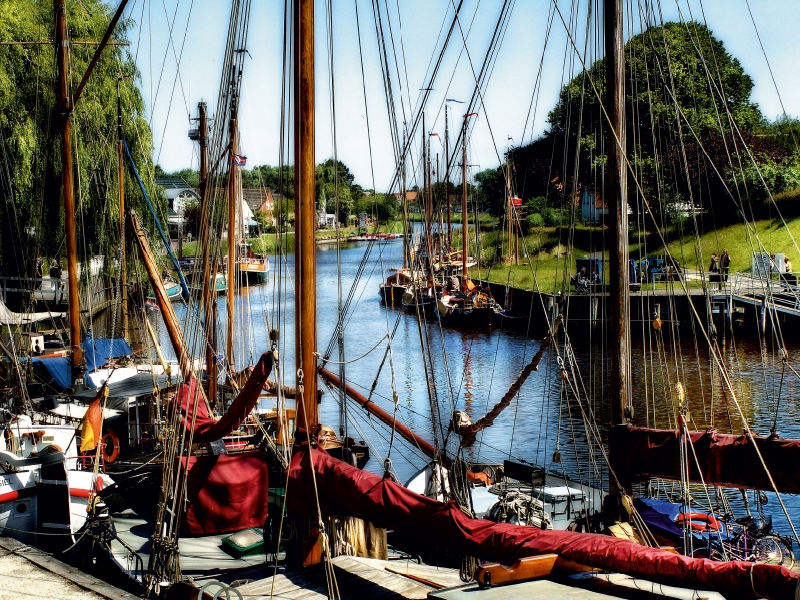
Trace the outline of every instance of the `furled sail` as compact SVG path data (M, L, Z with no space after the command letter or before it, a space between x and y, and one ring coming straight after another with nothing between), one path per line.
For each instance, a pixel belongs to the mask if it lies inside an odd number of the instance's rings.
M193 376L189 383L182 385L178 395L178 402L187 428L194 427L193 442L198 443L210 442L220 439L238 427L250 413L258 401L262 389L265 385L272 369L274 359L271 352L265 352L261 357L241 390L234 401L218 421L209 415L205 404L199 396L197 390L197 379Z
M62 319L66 317L65 313L42 312L22 313L18 313L11 311L0 299L0 325L7 326L19 326L52 319Z
M775 437L764 438L756 436L725 434L710 430L688 433L693 449L687 456L689 479L694 482L701 482L698 464L702 473L702 479L706 484L713 485L774 491L764 466L765 463L779 492L796 494L800 492L800 478L796 477L800 462L800 441L786 440ZM609 437L610 453L615 459L613 467L621 484L627 487L631 482L650 477L681 479L680 451L682 442L681 430L666 430L620 425L612 429ZM763 465L758 453L765 460Z
M288 504L291 513L316 514L317 500L324 514L352 516L418 536L421 541L507 565L525 557L555 552L563 559L664 584L702 590L715 590L730 598L765 598L773 600L794 600L800 592L800 577L780 566L739 562L717 562L692 558L602 535L546 530L469 518L452 503L444 503L415 494L389 479L359 470L320 451L303 448L296 452L289 467Z

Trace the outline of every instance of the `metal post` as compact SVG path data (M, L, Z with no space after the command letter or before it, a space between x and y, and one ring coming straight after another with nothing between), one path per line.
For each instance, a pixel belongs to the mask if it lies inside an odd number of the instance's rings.
M462 210L462 277L461 279L462 283L461 288L462 294L466 289L466 280L468 276L467 258L468 242L467 234L468 230L467 197L467 177L466 173L467 163L467 141L466 137L467 131L467 115L464 119L462 142Z
M445 186L445 192L447 208L447 251L450 252L451 242L451 207L449 190L450 192L450 165L449 142L448 107L446 103L445 108L445 155L446 163Z
M230 138L228 188L228 231L227 235L228 247L227 284L227 321L226 358L229 368L229 373L233 374L234 370L233 339L234 335L234 312L235 286L237 274L236 265L236 180L237 170L233 163L237 151L236 134L237 125L236 112L236 101L235 98L231 109L230 130Z
M208 163L207 158L207 104L201 101L198 105L199 121L199 132L198 140L200 148L200 175L199 189L201 201L201 223L199 232L203 237L199 243L202 250L202 300L206 329L206 367L207 389L208 396L212 404L216 401L217 389L216 337L216 269L212 277L210 263L210 230L211 226L210 211L210 203L208 199L207 190Z
M409 244L408 240L409 234L407 204L406 175L406 160L405 149L406 147L405 132L404 133L402 167L402 200L403 222L403 269L408 268L408 250ZM392 292L392 304L394 301L394 295Z

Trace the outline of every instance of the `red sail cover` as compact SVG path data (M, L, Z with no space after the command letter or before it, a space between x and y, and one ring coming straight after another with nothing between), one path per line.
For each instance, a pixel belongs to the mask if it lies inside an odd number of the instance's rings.
M794 600L800 578L787 569L779 566L738 562L725 563L687 557L608 536L560 531L551 531L469 518L452 503L443 503L418 495L391 481L353 467L318 450L309 453L308 448L296 451L289 468L288 500L290 512L316 515L315 492L312 474L316 476L320 507L325 514L354 516L416 536L423 542L508 565L523 557L556 552L562 558L593 567L626 574L658 583L700 590L715 590L728 597ZM313 472L310 463L309 456L313 457Z
M198 443L210 442L220 439L238 427L250 413L258 401L261 391L271 372L273 364L273 358L271 352L263 353L252 373L232 404L218 421L210 417L205 403L197 393L196 386L197 379L193 377L189 383L182 386L178 394L178 401L187 429L192 429L192 414L195 407L194 428L193 442Z
M189 457L186 495L188 503L181 530L183 534L198 535L211 535L239 531L252 527L264 527L267 515L268 487L268 466L263 453L259 450L228 455ZM180 461L185 468L187 462L184 456Z
M770 472L779 492L800 494L800 442L780 439L740 436L709 431L689 433L696 458L690 453L688 460L691 481L701 482L697 467L699 462L705 484L774 491L754 446L754 441ZM612 428L609 439L610 454L614 459L614 470L623 485L627 487L632 481L648 477L660 477L670 479L681 479L680 458L681 434L679 430L652 429L622 425Z

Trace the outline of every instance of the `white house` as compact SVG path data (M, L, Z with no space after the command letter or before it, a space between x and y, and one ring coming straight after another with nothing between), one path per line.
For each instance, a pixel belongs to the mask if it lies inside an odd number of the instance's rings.
M185 221L185 213L186 209L190 204L199 203L200 199L199 195L189 185L183 178L156 178L155 183L163 189L168 202L169 216L169 226L173 229L182 229Z

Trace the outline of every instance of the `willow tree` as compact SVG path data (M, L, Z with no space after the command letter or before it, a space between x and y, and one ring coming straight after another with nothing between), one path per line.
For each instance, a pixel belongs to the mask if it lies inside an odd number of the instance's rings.
M63 257L65 251L64 218L62 206L60 136L61 115L57 103L55 88L57 76L53 44L0 45L0 163L0 262L3 274L32 274L37 256ZM118 23L111 45L104 50L73 114L74 172L80 261L97 254L114 254L118 243L119 219L116 168L117 85L120 80L124 137L147 185L152 186L153 175L151 131L145 117L144 101L136 83L140 75L124 41L132 22ZM114 10L99 0L83 0L67 4L68 35L70 40L70 87L74 92L97 46L73 42L101 40ZM3 0L0 4L0 41L51 41L54 29L53 2L45 0ZM140 207L143 200L135 182L127 176L126 194L134 208Z

